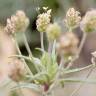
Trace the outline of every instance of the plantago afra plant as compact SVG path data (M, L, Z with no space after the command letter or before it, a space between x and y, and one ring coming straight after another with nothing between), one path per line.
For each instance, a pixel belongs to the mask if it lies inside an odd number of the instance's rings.
M96 55L95 53L92 53L92 64L89 65L82 68L78 68L72 69L71 67L76 59L80 57L79 56L80 54L86 38L86 34L87 36L88 32L92 32L95 31L96 23L96 10L92 10L87 12L85 16L81 20L80 12L76 11L74 8L70 8L67 13L64 19L64 23L66 28L67 28L67 33L61 32L62 28L58 23L59 22L51 22L51 16L52 10L47 7L43 7L43 13L39 13L37 17L36 24L38 32L40 32L41 42L41 48L37 48L42 52L42 55L38 58L33 56L33 55L28 44L25 32L29 24L29 20L28 18L23 11L17 11L16 14L11 16L11 18L7 19L7 23L5 27L4 31L9 34L15 44L17 49L18 55L8 56L10 57L12 61L10 65L12 67L9 73L9 78L15 82L16 82L17 85L13 87L11 91L20 89L22 91L21 89L23 88L27 88L32 90L39 94L41 96L54 96L53 91L54 93L54 89L58 87L59 85L63 86L65 82L83 82L81 83L87 82L92 83L96 83L96 80L89 80L87 79L91 73L93 71L92 70L88 73L86 77L86 79L82 79L65 77L63 77L67 74L81 71L88 68L92 67L92 69L95 67L95 63ZM16 39L16 35L18 32L22 32L22 35L20 36L23 36L25 46L29 55L27 56L23 56L20 50L18 43ZM79 26L83 32L82 40L80 41L79 40L75 33L72 31L77 27ZM44 46L44 42L43 37L45 33L48 41L48 50L45 50ZM82 84L81 84L78 89L74 90L74 92L70 95L73 96L79 90ZM59 62L58 60L58 55L60 58ZM30 65L31 67L28 66Z

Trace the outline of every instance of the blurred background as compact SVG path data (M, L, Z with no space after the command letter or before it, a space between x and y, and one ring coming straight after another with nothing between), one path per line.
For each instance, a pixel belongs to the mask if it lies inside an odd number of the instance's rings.
M71 7L73 7L77 9L77 10L81 12L81 16L83 17L86 12L87 11L96 7L96 0L0 0L0 25L2 26L6 25L6 19L16 12L18 10L24 10L25 14L26 13L30 20L30 24L26 32L26 35L31 49L34 55L34 56L38 56L39 52L35 50L36 47L40 47L40 35L38 31L37 33L36 27L36 23L35 23L37 18L38 12L35 10L39 7L43 7L42 6L48 7L47 6L52 9L52 21L56 21L60 23L63 26L62 20L64 19L66 11ZM3 33L1 29L0 32L0 80L1 82L5 79L7 74L5 71L7 70L6 67L7 57L12 54L16 53L16 51L15 47L10 38L7 34ZM95 51L96 49L96 33L89 33L88 35L85 43L81 55L80 53L80 58L74 63L74 67L82 67L90 64L91 56L91 52ZM83 89L80 89L78 93L73 96L86 96L84 95L91 96L96 96L96 85L89 84L85 84L82 88ZM71 96L69 95L74 89L74 88L78 87L78 84L64 84L66 85L64 89L62 90L59 88L57 91L56 96ZM21 50L24 55L28 55L24 46L24 44L20 33L18 33L17 37L18 43L19 41L20 48ZM70 75L73 76L78 76L84 78L82 77L86 76L86 73L88 73L88 70L85 70L84 72L73 74ZM82 33L79 27L75 31L79 39L83 38L82 37ZM90 78L96 78L96 71L94 71L91 76ZM44 38L45 42L45 47L46 45L46 37ZM64 28L62 31L66 31ZM30 95L28 96L32 96L34 95ZM4 96L2 95L0 95L0 96ZM27 96L26 94L25 96Z

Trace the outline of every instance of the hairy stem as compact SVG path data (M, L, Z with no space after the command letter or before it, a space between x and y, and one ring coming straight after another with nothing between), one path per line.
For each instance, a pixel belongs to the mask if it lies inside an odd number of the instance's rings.
M52 42L49 42L48 49L48 53L51 53L52 49Z
M23 33L23 37L25 46L27 50L30 57L33 57L31 50L27 41L27 39L25 35L25 33Z
M44 50L44 35L43 37L44 33L42 32L40 32L40 36L41 42L41 48L43 52Z
M15 36L12 36L12 39L16 47L17 51L19 55L23 55L22 54L19 47L17 40L16 41ZM26 63L24 58L21 58L21 59L23 62L27 71L30 75L33 75L31 71Z

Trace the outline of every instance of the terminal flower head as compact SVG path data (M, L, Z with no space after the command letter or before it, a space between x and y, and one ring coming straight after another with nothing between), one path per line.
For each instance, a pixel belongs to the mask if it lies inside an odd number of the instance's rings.
M49 26L47 28L46 33L47 31L47 36L49 41L52 40L52 41L56 39L60 36L61 31L61 27L56 23L52 23L54 24L49 24Z
M65 20L65 23L67 27L72 29L77 27L77 25L78 27L81 20L80 12L76 11L74 8L70 8L67 12Z
M16 32L24 32L27 28L29 24L29 19L28 18L23 11L20 10L15 13L17 14L10 16L12 17L7 19L7 24L5 28L5 30L7 33L11 33L14 34Z
M71 55L76 53L77 51L79 41L77 37L74 33L70 32L68 32L66 33L60 37L60 38L57 44L57 49L58 53L60 53L66 55L70 54Z
M80 27L82 31L87 32L91 32L96 31L96 10L90 10L92 11L88 11L83 18L80 24Z
M43 10L44 8L45 12L43 12L43 13L38 15L36 23L37 29L39 32L45 32L47 27L50 23L51 19L51 12L52 10L51 9L47 10L46 8L46 11L44 6Z

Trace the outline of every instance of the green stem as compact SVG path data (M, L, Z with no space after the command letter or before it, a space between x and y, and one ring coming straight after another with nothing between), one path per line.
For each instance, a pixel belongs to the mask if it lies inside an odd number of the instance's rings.
M12 39L15 45L19 55L23 55L22 54L19 47L17 40L16 41L15 36L12 36ZM31 71L25 61L25 59L21 58L21 59L24 63L25 67L27 71L30 75L33 75Z
M48 49L48 53L51 53L52 49L52 42L49 42Z
M33 56L28 43L27 40L26 35L25 37L25 33L23 33L23 37L25 46L27 50L30 57L32 58Z
M44 37L44 33L42 32L40 32L40 36L41 42L41 48L44 52L44 39L43 41Z
M78 50L77 54L80 55L81 52L84 44L87 36L86 32L83 32L83 36Z

